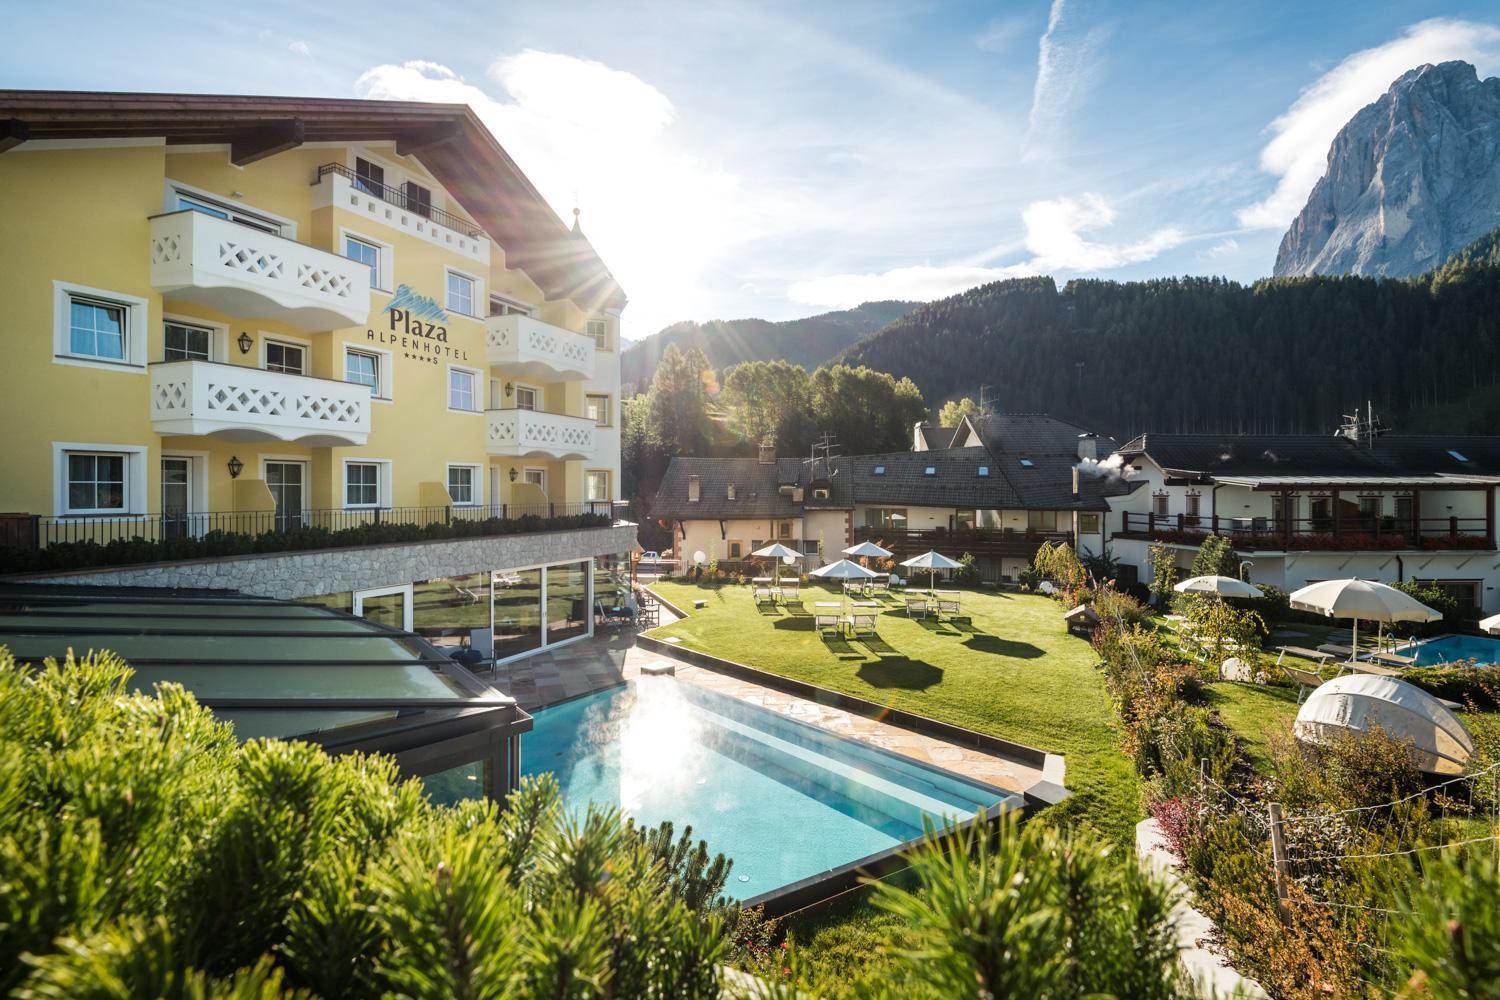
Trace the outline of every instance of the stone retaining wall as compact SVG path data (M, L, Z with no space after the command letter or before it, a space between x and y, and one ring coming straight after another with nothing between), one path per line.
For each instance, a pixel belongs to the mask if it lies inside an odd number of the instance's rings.
M439 577L581 560L633 550L636 544L636 525L627 524L608 527L277 553L25 575L7 579L27 582L118 587L229 589L252 595L286 599L398 585Z

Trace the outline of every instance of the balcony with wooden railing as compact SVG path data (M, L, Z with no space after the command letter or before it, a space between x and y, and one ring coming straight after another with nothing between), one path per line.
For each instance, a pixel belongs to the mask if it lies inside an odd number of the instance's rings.
M871 541L893 552L897 562L933 550L956 560L967 552L978 558L1013 558L1031 560L1043 543L1073 542L1070 532L1041 532L963 527L950 529L941 527L926 529L887 528L867 526L855 529L855 542Z
M1230 538L1237 549L1244 551L1280 551L1441 550L1445 549L1494 550L1495 544L1493 519L1484 517L1399 517L1346 513L1335 516L1288 519L1254 517L1250 518L1123 512L1115 538L1171 542L1196 545L1211 534Z

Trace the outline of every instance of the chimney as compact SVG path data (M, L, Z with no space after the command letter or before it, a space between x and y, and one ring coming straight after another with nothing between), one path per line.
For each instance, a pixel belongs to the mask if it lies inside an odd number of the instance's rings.
M1072 468L1072 494L1075 498L1079 496L1080 492L1080 474L1079 470L1076 466Z
M1078 436L1077 454L1080 460L1092 460L1097 461L1097 435L1092 432L1086 432ZM1076 479L1074 492L1077 493Z
M926 450L926 443L922 431L924 425L924 421L917 421L913 427L913 436L912 451L917 452Z
M764 465L772 465L776 464L776 448L774 439L768 438L761 441L759 448L759 464Z

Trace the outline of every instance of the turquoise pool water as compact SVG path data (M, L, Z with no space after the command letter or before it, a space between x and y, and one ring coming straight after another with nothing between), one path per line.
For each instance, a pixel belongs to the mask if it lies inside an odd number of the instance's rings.
M1418 665L1432 665L1473 659L1480 664L1500 665L1500 640L1478 636L1460 635L1448 635L1425 641L1412 648L1402 650L1405 654L1415 656Z
M690 824L694 835L735 861L725 892L745 900L921 837L923 816L966 819L1006 798L1001 791L667 677L648 678L536 712L534 730L522 740L522 774L555 773L569 808L582 812L590 802L615 805L641 823L653 826L670 819L678 832Z

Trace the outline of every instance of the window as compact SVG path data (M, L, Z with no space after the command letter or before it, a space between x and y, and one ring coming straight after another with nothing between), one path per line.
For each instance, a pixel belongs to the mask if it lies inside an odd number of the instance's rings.
M1057 511L1029 510L1027 514L1028 518L1028 531L1034 533L1053 533L1057 531Z
M473 505L478 502L475 495L475 469L471 466L450 466L448 468L448 493L453 503L460 505Z
M597 350L604 351L609 350L609 328L607 320L597 319L591 319L586 322L586 334L593 338Z
M380 197L384 198L384 168L362 157L355 157L355 185L356 189Z
M466 275L451 271L447 273L447 308L462 315L469 316L475 315L474 306L475 280Z
M1169 496L1164 493L1153 495L1153 512L1155 516L1163 518L1168 516L1168 512Z
M374 507L380 504L380 467L377 463L349 462L345 464L345 507Z
M1018 460L1020 465L1024 468L1031 468L1034 466L1034 462L1029 458L1022 457Z
M532 316L533 312L532 308L523 304L492 295L490 299L489 312L490 317L498 316L513 315Z
M612 493L610 487L610 473L606 470L596 470L586 472L585 482L586 500L593 501L608 501L612 499Z
M1459 451L1450 449L1447 453L1456 460L1462 463L1467 463L1471 460Z
M1423 587L1434 587L1442 591L1458 603L1460 611L1467 614L1477 612L1480 607L1480 596L1481 581L1457 580L1418 579L1414 582Z
M929 466L924 468L924 476L936 476L936 468Z
M127 308L121 305L77 296L70 296L68 331L68 354L111 361L124 361L126 357L126 338Z
M176 189L176 211L189 210L214 217L227 220L274 235L283 235L283 227L281 223L273 219L242 210L236 206L206 197Z
M450 409L465 411L476 411L476 374L468 370L449 367L449 397L448 404Z
M977 476L982 478L989 476L989 466L979 466L977 470Z
M267 339L265 343L265 370L300 375L306 374L306 349L302 346Z
M886 467L883 465L876 465L873 470L873 475L878 476L884 476L886 473Z
M124 512L127 508L126 483L126 456L122 454L87 454L71 453L67 455L66 476L66 513Z
M426 217L430 217L432 209L432 197L430 189L411 181L404 183L405 207L417 214Z
M210 359L213 330L174 322L167 322L164 327L164 361L201 360L206 361Z
M1099 534L1101 530L1101 515L1097 512L1080 512L1078 530L1080 534Z
M380 248L376 245L351 236L345 236L344 255L350 259L367 265L370 269L370 283L371 287L379 288L381 284Z
M905 530L907 523L907 511L903 508L870 507L865 510L865 527L885 530Z
M1372 521L1381 515L1381 496L1361 496L1358 501L1361 518L1366 521Z
M367 386L373 395L379 396L381 392L381 359L379 355L357 350L347 349L345 355L345 381Z
M778 539L786 540L792 538L792 525L790 521L780 521L778 524Z
M514 389L515 405L517 409L533 411L537 409L537 391L531 387L516 385Z
M697 476L688 476L688 502L700 502L700 478Z
M729 558L737 560L742 558L742 542L734 541L729 542Z
M590 394L586 396L585 412L588 418L594 420L597 426L608 428L611 424L611 413L610 396Z
M1395 501L1395 518L1401 531L1408 530L1413 526L1415 509L1413 498L1409 496L1396 496Z
M274 461L266 460L264 464L264 480L272 495L275 508L274 521L276 530L283 531L303 526L304 504L305 463L300 462Z
M726 499L732 501L736 499L736 487L734 483L728 483L726 489Z
M524 481L529 484L536 486L545 492L546 482L546 473L544 469L536 468L526 468L524 471Z
M1186 496L1186 523L1192 525L1197 525L1199 521L1201 509L1201 496L1195 493L1191 493Z

